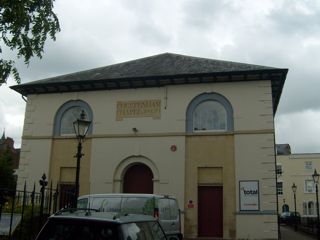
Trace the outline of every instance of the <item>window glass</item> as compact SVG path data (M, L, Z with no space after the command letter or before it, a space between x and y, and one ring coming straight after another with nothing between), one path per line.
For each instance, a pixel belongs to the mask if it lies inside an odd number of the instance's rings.
M154 207L155 206L153 197L130 197L128 198L122 198L121 209L122 212L127 213L141 213L149 215L153 215Z
M314 204L311 200L309 203L308 201L308 215L314 215Z
M307 203L305 202L303 202L303 215L307 215L308 211L307 213Z
M305 192L308 193L313 193L315 188L314 185L314 184L313 180L305 180Z
M159 218L162 220L170 220L170 206L169 199L159 199L158 203L159 211Z
M281 182L277 182L277 193L278 195L282 195L283 193L283 183Z
M312 161L306 161L305 164L305 169L308 170L312 170Z
M130 224L126 224L122 225L124 235L124 239L137 240L147 240L152 239L152 234L151 234L147 224L145 223L128 223Z
M121 208L120 210L121 202L121 198L113 197L111 198L105 198L101 201L100 210L100 211L109 212L120 212Z
M73 122L80 118L81 111L84 110L86 114L87 117L88 115L88 113L82 108L78 106L74 106L66 110L63 114L61 118L61 123L60 134L63 135L68 135L75 134L74 131Z
M151 239L160 240L164 240L166 239L164 233L160 227L160 225L156 222L148 222L149 227L150 227L153 238Z
M82 198L84 199L79 199L77 202L77 208L88 208L88 198Z
M102 204L105 199L105 198L96 197L94 198L90 198L90 206L88 206L89 208L94 209L101 209Z
M223 131L227 130L227 115L226 110L223 105L216 101L215 101L209 100L211 101L205 101L199 104L198 104L193 113L193 131L223 130Z
M173 199L169 199L170 209L170 219L178 219L179 215L179 211L177 202L175 202L177 201Z
M281 175L282 173L282 165L278 165L277 164L276 169L277 174Z
M282 212L289 212L289 206L287 204L283 204L282 208Z
M51 219L41 232L38 238L40 240L56 239L63 240L92 240L101 239L105 240L110 239L119 239L119 235L118 233L117 226L111 223L92 221L86 221L82 219L81 220L69 219L65 220Z
M139 223L135 223L123 224L122 227L124 235L124 239L137 240L165 240L165 236L158 223L156 222L137 222Z

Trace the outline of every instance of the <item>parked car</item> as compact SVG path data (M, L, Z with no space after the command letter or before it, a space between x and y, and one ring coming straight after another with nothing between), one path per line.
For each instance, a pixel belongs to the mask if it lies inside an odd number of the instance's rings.
M100 211L111 212L116 212L124 214L129 213L133 213L150 215L158 219L166 235L169 240L178 240L182 239L181 228L181 222L179 206L176 198L164 195L148 194L94 194L82 196L78 198L77 207L80 208L89 208L96 209Z
M281 213L279 217L280 223L289 224L289 225L292 224L300 224L301 222L301 216L299 212L298 213L297 211L295 216L295 212L284 212L282 213Z
M58 240L129 240L127 239L136 240L147 240L151 239L162 240L167 240L164 232L157 220L151 216L145 215L130 214L122 215L118 213L98 212L86 210L67 210L69 209L59 212L50 217L38 235L36 240L49 240L53 239Z

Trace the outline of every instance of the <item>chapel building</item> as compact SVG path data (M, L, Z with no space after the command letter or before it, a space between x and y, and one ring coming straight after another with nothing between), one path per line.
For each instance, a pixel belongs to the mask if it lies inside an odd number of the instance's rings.
M62 189L71 189L75 182L77 141L75 137L72 124L83 110L92 123L83 145L84 156L81 160L80 179L80 194L133 192L142 193L169 194L177 197L182 211L183 229L185 238L214 237L249 239L278 239L274 118L288 70L285 69L165 53L144 58L13 86L14 90L27 97L27 101L20 160L18 187L22 188L25 181L29 182L31 187L45 173L51 181Z

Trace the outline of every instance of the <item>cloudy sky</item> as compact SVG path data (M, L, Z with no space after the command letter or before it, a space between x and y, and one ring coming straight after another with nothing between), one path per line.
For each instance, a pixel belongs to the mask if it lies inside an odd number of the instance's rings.
M56 0L54 4L61 26L61 31L57 36L57 40L47 42L43 59L33 59L28 67L18 60L17 65L24 83L49 77L108 65L166 52L216 59L241 62L289 69L288 75L275 119L277 143L290 143L293 153L305 153L320 152L320 83L318 79L320 75L320 0L266 0L262 1L252 0L159 0ZM25 107L25 103L19 94L8 88L16 83L9 79L8 84L0 86L0 133L5 129L6 135L14 138L16 147L20 147ZM8 58L15 56L11 51L5 51L3 56Z

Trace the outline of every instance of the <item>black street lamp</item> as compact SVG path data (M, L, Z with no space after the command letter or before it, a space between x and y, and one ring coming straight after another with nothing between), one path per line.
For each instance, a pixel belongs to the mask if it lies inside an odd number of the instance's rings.
M85 154L82 154L82 143L84 140L91 124L91 121L86 120L86 115L84 111L83 109L80 115L80 118L73 122L74 129L76 136L78 140L77 153L75 157L77 158L76 172L75 187L75 193L73 207L76 207L77 203L77 200L79 196L79 186L80 166L80 161L82 157Z
M319 227L320 223L319 216L319 206L318 191L318 187L319 179L320 175L317 172L315 168L314 173L312 176L314 182L316 187L316 201L317 217L317 239L320 240L320 231Z
M294 196L294 220L295 218L294 222L295 224L294 228L296 232L297 230L297 218L296 203L296 197L297 185L296 187L295 183L293 183L292 188L292 189Z

